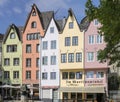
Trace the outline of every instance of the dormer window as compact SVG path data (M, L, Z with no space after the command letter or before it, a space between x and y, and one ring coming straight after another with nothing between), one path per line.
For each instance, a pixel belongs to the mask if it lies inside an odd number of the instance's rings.
M37 24L34 20L31 24L31 28L36 28L37 26Z
M10 39L14 39L15 37L15 33L11 33L10 38Z
M69 29L72 29L74 25L73 22L69 22Z
M98 25L99 23L97 19L94 20L94 25Z

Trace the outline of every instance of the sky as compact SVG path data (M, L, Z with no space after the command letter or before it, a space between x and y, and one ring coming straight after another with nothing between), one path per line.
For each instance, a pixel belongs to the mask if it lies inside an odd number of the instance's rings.
M17 26L24 26L27 19L27 17L31 9L31 5L35 3L40 11L42 12L47 11L51 11L51 10L55 12L55 17L56 19L60 19L67 16L68 14L68 9L71 8L72 8L73 11L78 21L79 24L80 22L85 16L85 4L87 0L0 0L0 33L5 34L6 31L9 26L9 25L14 24ZM94 0L96 4L97 4L97 0Z

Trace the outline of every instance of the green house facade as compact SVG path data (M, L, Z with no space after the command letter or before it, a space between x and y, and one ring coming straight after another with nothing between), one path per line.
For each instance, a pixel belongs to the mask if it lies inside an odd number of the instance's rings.
M22 27L17 27L13 24L11 25L10 25L4 37L2 47L2 61L3 75L2 80L3 84L16 85L14 86L18 85L21 85L22 83L22 76L21 78L22 74Z

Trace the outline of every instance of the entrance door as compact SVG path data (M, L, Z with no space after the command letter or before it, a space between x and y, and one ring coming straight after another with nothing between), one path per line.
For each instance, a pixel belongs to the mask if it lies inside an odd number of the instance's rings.
M103 93L97 93L97 102L104 102L103 97Z

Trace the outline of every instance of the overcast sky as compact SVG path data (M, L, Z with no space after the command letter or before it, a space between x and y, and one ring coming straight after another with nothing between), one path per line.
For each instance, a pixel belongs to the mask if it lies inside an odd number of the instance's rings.
M41 12L46 11L51 11L51 10L55 12L55 17L58 19L62 18L68 14L68 9L71 8L73 9L74 13L77 18L78 22L82 21L81 20L85 15L85 4L87 0L0 0L0 33L3 33L4 34L9 25L11 25L13 23L18 26L24 26L26 20L29 12L30 12L31 8L31 6L34 2L35 3ZM94 0L94 1L97 5L97 1L99 0Z

